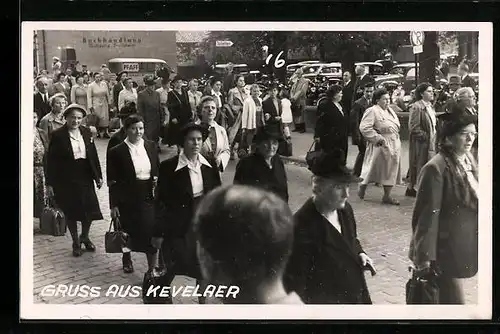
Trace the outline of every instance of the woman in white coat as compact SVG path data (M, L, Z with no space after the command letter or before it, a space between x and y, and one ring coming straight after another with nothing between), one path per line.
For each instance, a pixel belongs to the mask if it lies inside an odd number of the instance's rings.
M217 105L214 97L210 96L206 96L201 99L200 105L201 107L201 121L203 125L207 126L209 135L202 145L201 150L201 154L206 158L212 158L216 161L219 172L223 172L227 166L230 159L230 147L228 137L225 129L216 122L215 118L217 114Z
M253 142L253 138L258 128L263 127L265 123L264 115L262 109L262 99L258 96L260 96L260 89L257 84L253 84L250 89L250 96L245 99L243 104L242 119L242 142L246 143L246 147L251 147Z
M400 123L397 115L389 106L390 97L388 92L384 89L378 89L373 96L373 106L367 109L359 125L359 130L367 142L367 146L362 168L361 177L363 180L359 186L358 195L361 199L364 199L366 190L369 183L377 183L382 184L385 192L381 203L392 205L399 205L398 201L391 197L391 192L394 185L401 182L401 143L399 134L400 130Z

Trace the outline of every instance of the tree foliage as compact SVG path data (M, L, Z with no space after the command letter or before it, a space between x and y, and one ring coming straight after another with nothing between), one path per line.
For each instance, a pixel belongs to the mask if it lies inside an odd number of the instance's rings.
M373 32L369 31L359 32L315 31L301 31L297 32L286 32L288 55L303 55L303 59L317 59L325 61L340 61L344 63L352 63L356 61L374 61L381 58L385 52L396 52L399 45L409 44L409 32ZM273 35L277 32L249 31L212 31L202 44L202 48L207 52L211 52L212 56L207 58L213 59L213 54L218 63L227 62L245 62L262 59L262 45L273 46ZM216 40L230 40L235 44L228 48L214 48Z

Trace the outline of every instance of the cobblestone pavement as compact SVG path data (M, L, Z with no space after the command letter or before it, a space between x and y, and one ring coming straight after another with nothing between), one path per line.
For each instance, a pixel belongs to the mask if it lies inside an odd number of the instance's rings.
M77 259L71 255L71 239L68 232L65 237L55 237L37 234L38 222L34 221L34 266L33 279L34 289L33 294L35 303L66 304L142 304L141 297L110 295L105 295L111 285L124 286L122 293L127 296L126 290L127 286L141 286L143 275L146 270L146 260L144 254L133 254L135 273L126 275L121 269L121 254L106 254L104 250L104 235L109 227L108 187L104 186L97 192L104 220L94 222L89 235L97 247L96 253L86 253ZM363 202L356 196L355 185L351 189L350 201L353 206L358 226L358 235L366 252L374 260L378 273L373 277L367 274L367 281L374 304L405 304L404 286L408 278L408 265L407 254L410 235L410 220L414 199L404 197L404 187L398 185L394 189L394 196L402 202L400 207L381 205L382 188L370 187ZM289 180L290 206L294 212L300 207L310 194L310 173L306 168L287 163L286 168ZM96 298L68 297L41 297L40 292L45 285L87 285L101 288L101 295ZM477 283L474 279L466 283L467 303L477 304ZM96 143L104 173L105 169L105 150L107 141L97 139ZM222 179L225 184L231 183L234 175L235 162L231 162ZM193 284L193 280L179 275L172 284L176 286ZM174 298L174 303L197 303L192 299ZM174 154L171 150L162 154L162 159Z

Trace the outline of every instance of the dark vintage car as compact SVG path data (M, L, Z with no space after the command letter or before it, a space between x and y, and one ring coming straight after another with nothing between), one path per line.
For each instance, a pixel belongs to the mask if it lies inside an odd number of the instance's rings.
M416 88L415 81L415 63L405 63L394 66L389 72L389 74L381 76L375 79L375 87L379 87L383 82L390 81L400 83L403 85L403 89L408 93ZM436 81L439 81L443 79L447 79L437 66L436 68Z

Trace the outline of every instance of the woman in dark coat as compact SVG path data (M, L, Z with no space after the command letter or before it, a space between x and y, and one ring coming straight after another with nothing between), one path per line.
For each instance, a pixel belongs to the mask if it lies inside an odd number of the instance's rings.
M127 137L122 143L112 148L109 152L107 166L107 181L109 186L111 215L114 218L118 217L122 228L130 237L130 247L132 251L146 253L149 268L153 267L153 255L157 252L150 242L155 221L154 192L158 175L159 161L155 143L151 141L141 139L144 132L144 122L142 117L138 115L132 115L124 120L124 127ZM130 252L124 252L123 257L123 269L126 274L134 272Z
M472 147L477 135L476 128L477 116L454 113L456 114L444 114L439 117L442 124L440 135L440 152L436 155L422 168L419 178L419 183L412 221L412 227L413 233L410 245L409 257L413 262L417 271L417 275L432 270L439 274L437 281L439 288L439 304L464 304L463 280L474 277L478 269L478 197L479 189L477 164L471 152Z
M180 129L188 123L192 121L192 113L188 95L186 90L182 88L182 78L176 75L172 81L174 88L168 93L167 104L167 108L170 114L170 121L168 131L168 145L176 145Z
M279 133L272 132L264 128L259 128L254 138L254 142L257 147L255 152L243 158L238 162L234 178L234 183L255 186L274 193L287 202L289 198L286 172L283 162L277 153L278 147L278 142L281 137Z
M205 158L200 154L202 145L209 134L205 126L189 123L180 130L178 143L183 149L180 154L161 163L158 178L157 208L158 218L155 225L152 243L155 247L162 250L164 257L167 261L167 271L170 276L168 280L172 281L176 275L185 275L194 278L200 283L202 278L197 258L192 225L192 220L198 204L207 193L221 185L221 180L219 170L214 160ZM200 297L199 302L204 304L204 298Z
M428 83L420 83L415 90L415 96L417 100L410 108L409 127L410 136L409 153L409 180L405 196L416 197L416 192L415 187L417 183L417 178L422 167L435 155L436 149L436 114L431 102L434 98L434 94L432 85Z
M342 87L339 85L334 85L329 87L326 94L327 96L318 106L318 113L319 117L317 121L314 136L316 143L316 150L332 151L336 149L340 149L344 152L344 156L347 157L348 143L348 139L349 119L346 111L342 110L340 102L342 98Z
M99 190L103 183L100 163L91 132L87 127L81 126L82 120L87 113L82 107L76 104L70 104L63 113L67 123L62 127L53 131L49 146L47 158L47 195L54 198L56 203L64 213L73 242L73 256L82 256L81 244L83 243L88 251L95 251L95 246L90 240L88 235L92 221L103 219L94 187L94 181ZM82 223L82 234L78 237L77 220Z

